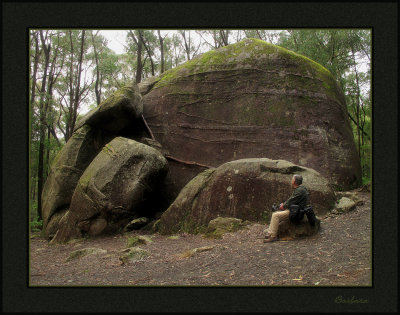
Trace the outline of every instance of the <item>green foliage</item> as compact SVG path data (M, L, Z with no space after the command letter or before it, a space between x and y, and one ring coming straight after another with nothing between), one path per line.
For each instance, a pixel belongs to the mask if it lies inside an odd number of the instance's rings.
M42 230L43 226L43 220L39 220L39 219L37 216L33 221L29 222L30 231L33 232L38 232Z
M30 203L29 216L29 220L32 222L36 220L37 220L37 205L38 207L37 201L33 201Z

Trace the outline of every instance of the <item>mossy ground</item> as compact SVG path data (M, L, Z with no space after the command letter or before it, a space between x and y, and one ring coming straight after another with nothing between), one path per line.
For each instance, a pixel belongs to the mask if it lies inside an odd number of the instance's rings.
M141 244L146 244L153 241L148 237L142 236L135 236L133 237L129 237L126 242L126 246L129 247L134 247Z

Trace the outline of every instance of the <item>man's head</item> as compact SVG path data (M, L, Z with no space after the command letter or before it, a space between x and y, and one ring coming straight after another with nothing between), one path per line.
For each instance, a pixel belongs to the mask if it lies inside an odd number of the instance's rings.
M292 187L295 188L301 185L302 184L302 180L303 180L301 175L299 175L295 174L294 176L293 174L292 181Z

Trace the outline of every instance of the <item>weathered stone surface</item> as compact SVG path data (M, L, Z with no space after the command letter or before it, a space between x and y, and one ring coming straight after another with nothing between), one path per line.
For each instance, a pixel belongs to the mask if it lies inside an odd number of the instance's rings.
M137 218L128 223L125 227L124 230L129 231L136 229L139 229L149 223L150 219L146 217L140 217L142 218Z
M146 236L141 235L128 238L126 245L129 247L127 248L134 247L141 244L145 245L152 242L151 238Z
M348 212L352 210L357 206L356 202L351 199L346 197L342 197L339 201L337 205L335 205L335 207L334 211L337 213L344 213Z
M102 233L105 229L107 226L107 220L106 220L103 218L100 217L95 219L91 222L90 221L90 226L88 232L89 235L92 236L96 236L102 234Z
M79 259L85 256L90 255L97 255L106 254L108 250L104 250L99 248L85 248L83 249L76 250L72 252L71 252L69 256L66 261L67 262L71 261L72 260Z
M42 214L44 226L43 231L44 236L48 236L55 233L58 228L58 223L61 217L65 212L65 208L68 208L75 188L81 176L86 168L99 152L105 143L111 140L111 136L103 131L85 125L84 127L75 132L56 157L52 165L50 172L43 188L42 197ZM61 213L53 217L57 212Z
M60 209L51 216L50 219L46 225L46 226L42 231L42 236L43 236L50 239L53 238L56 233L58 229L61 218L65 215L68 210L68 208L62 208L64 209Z
M235 218L221 217L219 217L212 220L208 223L208 225L207 229L205 233L205 236L209 238L222 238L222 236L226 233L231 232L235 232L240 229L244 227L246 224L243 220Z
M295 238L307 236L311 236L317 233L320 229L320 220L318 219L314 226L311 226L308 221L308 220L305 215L302 221L301 220L298 224L294 224L288 220L280 222L278 230L278 237L281 238L287 237L291 238Z
M128 263L143 259L150 255L150 253L146 250L142 249L138 247L135 247L131 248L125 253L119 257L119 260L124 264L128 264Z
M294 174L303 175L303 185L307 187L310 193L310 203L313 207L316 215L323 215L332 209L335 201L335 196L328 180L312 169L299 166L284 160L273 160L264 158L262 159L244 159L226 163L215 169L211 169L201 173L186 185L173 203L161 217L159 227L160 233L171 234L179 231L194 232L201 232L208 225L210 221L218 217L232 217L244 220L264 222L271 217L271 205L285 201L292 194L291 179Z
M142 98L139 92L137 85L132 85L130 86L126 86L119 89L97 107L80 119L76 124L74 131L75 131L85 125L95 126L103 130L106 130L115 134L132 123L133 120L141 116L143 111L143 107Z
M208 227L210 230L223 229L227 231L234 231L239 228L242 224L243 220L235 218L218 217L212 220L208 223Z
M74 192L69 209L59 223L59 229L51 242L65 242L72 238L80 237L83 233L87 233L100 218L106 220L107 225L101 232L112 232L124 227L132 218L147 210L146 202L153 197L151 193L155 186L161 182L167 171L167 161L158 151L148 146L126 138L117 137L105 146L102 150L90 164L82 175Z
M151 91L151 90L154 86L160 79L161 78L155 77L151 77L138 84L139 92L142 94L140 95L144 95Z
M144 115L156 138L171 155L183 161L192 161L209 166L216 167L226 162L246 158L261 158L282 159L314 169L339 186L345 189L359 183L361 177L360 166L348 118L343 94L329 71L311 60L282 48L254 39L247 39L238 43L205 53L181 65L162 74L151 90L143 97ZM170 170L168 177L171 183L171 194L176 196L182 187L191 179L205 168L170 161Z
M157 150L164 155L169 154L169 152L163 148L161 144L157 141L150 138L144 138L146 137L142 138L138 141L149 146Z
M336 192L336 196L337 196L339 200L344 197L345 197L354 201L357 206L360 205L362 205L364 203L363 201L360 197L357 191L348 191L346 192Z
M42 194L42 213L44 225L42 234L45 236L51 236L58 228L58 224L61 217L64 212L63 210L69 206L74 191L80 177L89 164L96 156L105 144L112 140L116 135L116 133L133 124L139 124L134 119L142 115L143 107L142 98L136 85L122 88L105 100L101 104L78 121L75 127L73 135L62 149L54 161L49 175L44 186Z

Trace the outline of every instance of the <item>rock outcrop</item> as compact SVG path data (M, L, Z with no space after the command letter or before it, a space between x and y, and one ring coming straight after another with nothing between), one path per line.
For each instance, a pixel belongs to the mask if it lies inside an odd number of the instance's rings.
M90 164L80 178L73 195L69 209L60 222L60 226L52 242L65 242L73 238L80 237L85 234L98 235L104 232L114 232L126 226L133 218L147 212L150 217L157 209L149 209L149 204L144 202L155 197L152 193L154 188L166 175L168 168L167 160L156 150L148 146L126 138L117 137L105 146L102 150Z
M165 234L180 232L202 232L206 228L210 221L218 217L232 217L244 220L265 222L269 220L272 213L271 206L286 200L292 194L291 179L295 173L303 176L303 185L307 187L310 193L310 203L313 207L316 215L323 215L332 209L335 201L335 195L328 180L312 169L299 166L284 160L265 159L244 159L226 163L215 169L207 170L197 176L184 187L174 202L162 215L159 224L159 232Z
M143 88L143 114L155 137L170 154L181 161L197 162L205 167L194 164L185 165L171 160L169 174L171 195L175 197L186 183L196 175L205 170L207 166L216 167L226 162L246 158L260 158L283 159L293 163L314 169L343 189L355 186L360 182L361 176L360 166L346 110L344 95L328 70L307 58L277 46L255 39L247 39L238 43L205 53L151 80Z
M308 220L305 216L299 223L295 224L289 221L284 221L280 222L278 230L278 234L279 238L288 238L292 239L300 237L311 236L317 233L320 229L320 221L318 218L316 222L313 227L309 224Z
M178 230L196 232L206 227L210 220L220 217L231 217L243 220L257 221L269 219L271 205L284 200L291 194L290 178L293 173L300 173L311 192L311 201L317 214L324 214L333 207L334 195L328 181L344 189L358 185L361 177L360 166L348 118L343 94L329 71L307 58L274 45L253 39L248 39L201 55L156 77L150 78L141 84L123 87L78 121L72 136L56 158L44 187L42 196L43 234L50 238L55 234L53 242L62 242L86 234L93 236L122 229L128 230L138 228L147 222L145 228L170 234ZM154 214L168 209L159 219ZM153 198L146 197L151 192L158 196Z
M102 129L110 132L116 134L123 129L133 123L133 120L140 117L143 112L143 107L142 98L137 85L133 85L129 86L126 86L119 89L97 107L80 119L73 130L75 131L85 125L88 125Z
M65 213L69 206L75 188L82 174L106 143L112 140L118 133L130 126L135 124L134 118L141 116L143 108L142 98L136 85L121 88L104 101L101 104L78 121L73 134L54 160L48 177L45 183L42 194L42 214L44 225L42 233L45 236L54 235L58 228L60 219Z
M209 222L204 236L207 238L222 238L224 234L231 232L235 232L242 228L244 228L248 222L248 221L243 222L243 220L235 218L221 217L217 217Z
M74 191L79 179L87 167L104 146L112 137L101 131L89 126L84 126L75 132L56 157L51 168L51 170L45 183L42 194L42 214L44 225L42 233L45 236L54 235L58 228L59 221L69 206Z

